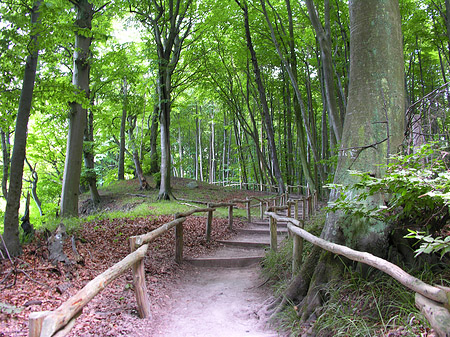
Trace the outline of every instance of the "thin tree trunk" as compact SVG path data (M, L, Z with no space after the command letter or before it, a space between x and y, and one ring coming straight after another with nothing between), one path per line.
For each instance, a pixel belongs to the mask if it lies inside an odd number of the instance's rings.
M132 155L135 166L135 171L139 181L140 185L140 190L146 190L151 189L143 173L142 166L141 166L139 154L134 134L134 129L136 128L137 116L129 116L128 119L129 126L128 130L129 142L131 146L132 150Z
M67 143L65 165L63 179L61 199L61 215L64 217L74 217L78 216L78 203L79 189L83 151L83 137L85 129L87 111L81 102L71 102L71 112L69 118L69 129ZM92 19L94 12L93 5L86 0L79 0L75 2L77 10L77 18L75 22L76 29L75 38L74 61L74 67L72 83L78 90L82 91L87 99L89 96L90 48L92 38L90 34L86 34L86 30L91 30Z
M250 53L256 82L257 85L260 102L262 106L264 122L266 127L267 137L271 160L274 173L278 186L278 193L285 193L285 187L279 164L274 135L273 123L270 115L264 86L262 80L259 66L253 45L250 32L248 9L246 1L241 4L238 0L235 0L243 11L244 15L244 22L247 45Z
M127 95L128 87L126 77L123 81L122 92L123 96L122 109L121 123L120 130L120 144L119 149L118 172L118 180L125 180L124 174L125 170L124 171L125 155L125 145L126 140L125 138L127 114L128 99Z
M200 177L200 181L204 181L203 176L203 152L201 138L201 119L198 119L198 137L199 155L199 165ZM200 114L201 112L201 105L200 107Z
M199 178L199 120L197 116L195 118L195 158L194 162L195 166L195 179L198 180ZM196 105L196 111L198 108L196 103Z
M1 142L2 153L3 163L2 188L2 193L5 200L7 199L7 185L9 177L10 161L10 147L9 128L7 128L5 132L0 126Z
M159 172L158 160L157 141L158 126L159 114L159 108L157 104L155 104L152 116L152 120L150 130L150 174L153 174Z
M94 141L94 126L93 122L94 122L93 110L90 109L86 126L84 134L84 143L83 148L84 160L85 166L87 170L87 175L86 180L88 181L91 199L92 203L96 205L100 203L100 196L97 187L97 178L95 170L94 155L93 143ZM93 106L93 100L91 100L91 106Z
M19 223L18 215L20 204L20 198L22 190L22 185L24 162L26 154L27 132L35 82L38 57L38 30L36 29L39 19L39 13L41 1L37 0L31 9L31 24L30 43L27 47L31 54L27 56L25 67L21 93L16 120L14 143L11 161L11 167L14 168L11 172L7 201L4 218L4 226L3 237L6 247L4 247L0 242L0 248L4 251L6 248L11 256L17 256L22 252L20 244L18 227Z
M289 20L289 35L290 63L287 61L282 52L274 31L273 26L268 16L265 5L266 0L260 0L265 18L270 30L272 40L279 56L288 73L293 88L297 99L294 103L294 111L295 111L297 120L303 119L303 124L305 128L306 136L307 141L311 148L315 162L319 162L320 158L319 158L316 145L310 129L309 123L301 94L298 85L297 66L294 42L292 13L289 0L286 0ZM305 175L308 176L308 173L304 171ZM303 170L310 169L303 167ZM319 176L323 176L322 171ZM303 156L307 154L299 154ZM311 183L314 183L311 178ZM302 162L306 162L304 159Z
M330 121L337 140L339 142L342 136L342 123L339 117L339 113L335 93L333 63L332 59L330 29L329 4L329 0L325 0L325 28L322 26L315 8L313 0L304 0L307 6L310 19L313 27L316 32L316 36L319 42L321 52L322 64L324 76L327 102L327 106L329 111Z

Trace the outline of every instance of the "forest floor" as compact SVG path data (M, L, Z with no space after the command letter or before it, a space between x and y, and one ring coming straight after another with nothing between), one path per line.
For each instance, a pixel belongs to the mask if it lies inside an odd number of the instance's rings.
M75 261L70 239L73 234L78 252L83 257L79 263L53 265L48 259L47 238L45 232L38 232L32 242L23 246L23 254L12 261L6 260L0 261L0 336L26 336L28 332L28 317L31 312L54 310L96 276L129 254L128 237L146 233L173 219L173 215L148 216L110 219L105 218L87 221L72 232L66 240L65 252L71 261ZM192 293L194 301L203 290L196 288L196 284L207 278L206 274L186 264L177 265L174 261L174 237L173 230L153 241L145 258L146 281L151 301L153 320L143 320L138 317L135 297L132 287L131 269L113 282L86 306L69 336L152 336L163 332L167 327L166 314L168 310L179 309L174 301L181 294L188 296L187 290ZM184 257L201 256L218 248L217 240L223 240L237 233L228 229L228 219L214 217L211 243L207 243L204 236L205 217L191 216L185 221L184 248ZM264 301L270 293L259 288L259 266L252 269L229 271L216 271L213 277L227 278L234 287L221 291L222 298L232 296L233 305L251 309L249 305ZM108 191L100 191L103 198L102 210L111 212L132 210L137 207L143 208L156 195L157 191L139 192L135 181L123 183L123 187ZM187 181L180 179L175 184L176 196L187 197L209 201L223 201L253 195L263 196L258 192L231 190L201 184L194 192L194 197L185 187ZM230 327L238 321L254 323L255 319L245 315L243 308L241 318L234 317ZM80 212L91 213L82 196L80 203ZM229 309L230 303L217 301L217 307L222 306L224 311ZM244 225L239 218L235 218L234 229ZM211 310L204 301L201 307L207 311ZM198 336L210 336L208 329ZM266 334L245 334L249 336L270 336ZM148 198L135 196L143 193L147 194ZM247 294L238 293L238 287ZM241 284L232 280L242 280ZM230 333L222 336L234 336Z

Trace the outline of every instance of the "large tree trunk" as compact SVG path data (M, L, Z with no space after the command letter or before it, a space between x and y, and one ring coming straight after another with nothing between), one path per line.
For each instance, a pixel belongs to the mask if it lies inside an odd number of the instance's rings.
M41 2L38 0L34 4L31 10L31 19L32 31L30 35L31 39L28 50L32 51L26 60L24 75L16 122L13 151L11 161L11 167L15 168L11 171L7 202L4 219L4 227L3 238L10 255L15 256L21 254L21 249L18 230L19 222L18 215L20 204L20 199L22 188L22 183L24 163L26 151L28 121L29 119L35 82L38 57L38 35L36 25L39 19L39 11ZM4 246L0 243L0 248L4 250Z
M67 141L66 156L63 179L61 201L61 216L66 217L78 217L78 204L79 188L81 172L83 144L83 137L85 129L87 109L84 108L82 102L72 102L69 120L69 128ZM73 85L85 95L87 100L89 97L90 50L90 48L92 38L83 31L87 30L91 30L92 19L94 12L93 5L86 0L79 0L75 2L77 10L77 17L75 23L76 28L74 56Z
M379 177L385 173L380 164L386 164L390 154L397 152L403 140L405 100L401 25L398 0L355 1L350 1L351 39L351 55L349 96L341 146L334 182L348 186L355 182L355 178L349 175L348 169L364 171ZM339 276L342 271L339 260L334 258L331 253L323 252L319 254L312 254L306 259L304 267L285 292L282 305L277 307L276 312L280 310L286 301L295 299L302 300L301 311L303 321L308 319L321 303L323 293L319 294L327 282ZM358 250L367 251L379 256L385 255L387 251L389 229L386 223L356 219L351 217L346 217L341 213L329 213L321 237L330 241L347 245ZM377 195L366 202L375 205L381 205L384 197ZM329 199L334 200L339 192L334 190Z

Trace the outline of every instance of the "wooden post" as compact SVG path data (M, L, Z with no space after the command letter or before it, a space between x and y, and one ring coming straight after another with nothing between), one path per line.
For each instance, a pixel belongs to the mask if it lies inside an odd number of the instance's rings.
M298 204L298 200L297 198L294 202L294 213L295 211L294 217L297 221L298 219L298 210L299 212Z
M303 195L302 200L302 220L305 221L306 219L306 199Z
M318 208L318 193L316 189L314 192L314 209L315 213Z
M144 259L141 259L135 263L132 268L134 290L136 298L138 313L140 318L151 318L150 304L150 300L147 291L145 277L145 270ZM132 254L136 249L136 237L130 237L130 248Z
M293 250L292 271L292 275L294 275L302 263L303 247L303 238L295 234L293 234ZM304 224L302 220L300 228L304 229L303 228Z
M247 199L247 218L249 223L251 223L251 204L250 206L251 200Z
M42 328L42 324L45 318L50 312L51 311L42 311L40 312L34 312L30 313L29 317L28 332L28 336L31 337L40 337Z
M233 228L233 206L228 206L228 227L231 231Z
M212 223L213 217L213 211L208 211L206 227L206 241L209 242L211 238ZM207 208L210 208L210 203L208 203L207 206Z
M310 218L313 214L313 201L312 203L313 198L312 195L309 195L308 198L308 204L307 202L308 208L308 218Z
M288 201L287 204L288 207L287 212L287 217L291 217L291 215L292 211L291 213L292 202Z
M175 262L179 264L181 264L181 263L183 259L183 223L180 223L175 226ZM177 212L177 214L175 214L175 219L179 218L180 217Z
M260 201L260 214L261 220L263 219L264 215L263 203L264 202Z
M275 219L271 216L269 216L270 232L270 249L276 252L277 250L277 223Z

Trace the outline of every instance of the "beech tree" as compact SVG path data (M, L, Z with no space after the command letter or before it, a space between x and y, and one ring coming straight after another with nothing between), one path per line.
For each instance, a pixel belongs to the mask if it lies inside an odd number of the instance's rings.
M382 0L366 1L354 0L349 2L351 28L350 81L347 111L343 131L343 135L334 182L338 184L351 185L356 179L348 173L350 169L369 172L377 178L385 173L381 165L389 161L389 156L398 151L403 139L404 129L405 98L402 38L400 14L398 0ZM307 320L320 305L323 298L323 285L340 276L343 270L341 262L330 253L322 251L316 247L304 263L300 272L293 280L281 298L268 307L278 313L289 300L304 300L300 311L302 320ZM329 213L321 237L332 242L343 244L361 251L366 251L384 257L388 250L388 225L383 222L360 220L337 213ZM380 194L367 201L373 205L384 205L384 197ZM331 202L338 196L339 190L334 190L330 197Z
M193 23L193 18L191 17L190 8L193 0L184 1L178 0L175 1L171 0L158 2L154 0L148 0L143 2L130 2L130 8L132 12L136 14L141 22L145 23L153 35L158 57L157 91L160 122L161 152L161 181L158 199L163 200L169 200L171 195L171 187L170 183L171 169L170 128L170 114L172 102L171 96L172 86L172 76L179 61L183 45L186 39L190 34Z
M75 23L77 28L75 42L73 73L73 78L72 82L76 90L79 90L82 96L76 101L71 103L71 110L69 116L69 128L67 140L66 155L61 196L61 216L66 217L74 217L78 216L78 200L82 161L83 147L83 141L87 117L86 99L89 103L89 81L90 59L90 49L92 38L91 31L94 12L93 4L86 0L78 0L73 3L77 11L77 17Z
M30 9L31 19L31 24L30 41L28 49L30 53L26 59L22 88L17 115L13 149L11 161L11 170L4 221L4 228L3 237L6 247L0 246L2 249L7 248L10 255L15 256L21 254L21 249L19 237L19 222L18 215L20 204L20 199L22 188L23 171L26 151L27 135L28 124L31 108L35 83L39 49L38 42L39 31L37 27L39 19L41 1L37 0Z

